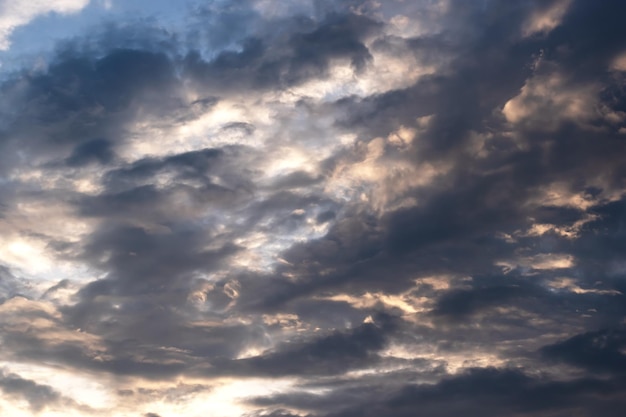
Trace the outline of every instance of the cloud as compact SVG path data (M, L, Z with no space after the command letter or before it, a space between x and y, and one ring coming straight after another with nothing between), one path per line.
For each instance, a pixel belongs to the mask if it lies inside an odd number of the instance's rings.
M293 28L287 39L275 39L280 44L269 49L262 38L251 36L241 41L241 51L223 51L207 63L196 50L187 55L184 62L186 74L197 83L197 88L215 90L250 88L255 89L282 88L297 85L307 80L327 77L333 60L346 59L355 71L361 71L371 58L368 48L363 44L365 38L377 28L378 23L364 16L349 14L328 14L322 22L300 20L298 28ZM301 31L306 27L310 30Z
M529 36L539 34L545 34L559 26L572 1L568 0L561 1L549 2L543 7L538 8L530 17L523 27L523 32L524 36Z
M390 396L379 408L373 409L364 408L348 410L328 415L344 416L361 415L380 415L377 413L392 413L399 416L408 415L417 411L436 416L446 416L462 410L470 416L487 415L499 415L505 410L516 415L554 415L551 413L576 412L584 414L595 411L595 404L588 408L585 403L575 398L583 392L589 395L622 391L623 386L591 380L584 380L572 382L547 382L527 376L517 370L473 369L462 375L452 378L448 378L435 385L410 386ZM614 404L619 404L620 400L616 399Z
M31 413L39 414L47 409L60 409L64 407L77 408L87 412L91 411L89 408L78 404L71 399L65 397L51 386L40 384L34 381L23 378L19 375L1 370L0 373L0 391L8 398L23 400L28 404L29 409Z
M62 406L85 415L176 415L345 417L383 415L556 416L617 415L623 404L624 243L626 99L620 62L625 50L620 2L398 1L289 1L279 6L262 0L190 5L182 26L159 14L122 15L62 42L37 65L2 75L0 106L0 330L3 367L3 409L45 412ZM87 386L85 398L65 399L71 379ZM52 366L64 375L51 389Z
M49 403L53 403L59 399L61 396L50 387L36 384L36 383L21 378L16 375L10 374L6 375L2 374L0 385L5 394L10 395L22 395L28 402L33 409L37 411L40 410Z
M74 14L79 12L89 4L89 0L58 0L53 2L37 1L3 1L0 5L0 50L7 50L10 46L10 36L15 29L29 23L36 18L50 13L67 14Z
M280 375L335 374L365 364L373 364L377 362L375 353L383 348L385 343L385 334L391 331L394 326L394 317L378 316L378 325L370 323L365 323L347 332L336 332L313 341L307 342L294 346L294 342L284 346L278 346L277 351L246 359L242 359L233 364L235 370L243 368L245 373L271 375L276 376Z
M469 369L461 375L445 377L435 384L412 384L403 386L392 379L400 375L374 376L364 376L360 382L346 381L325 394L294 396L277 396L267 401L277 406L305 410L310 408L324 410L322 416L346 416L391 414L401 416L422 413L437 416L447 416L462 410L469 415L500 415L504 410L517 416L542 415L565 415L572 412L586 415L600 408L612 415L618 415L605 407L609 404L616 406L622 403L618 394L624 390L623 382L609 382L600 380L586 379L565 382L559 381L548 381L540 377L529 376L517 369L503 369L486 368L482 369Z
M620 374L624 368L624 364L626 357L623 352L623 347L626 342L624 339L623 329L610 329L584 333L563 341L542 348L542 353L552 359L559 360L577 366L584 367L596 372L604 372Z

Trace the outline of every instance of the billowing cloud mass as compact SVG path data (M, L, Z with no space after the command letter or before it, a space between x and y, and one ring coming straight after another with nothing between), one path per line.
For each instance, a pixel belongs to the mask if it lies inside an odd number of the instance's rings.
M0 69L0 415L13 416L413 417L511 417L621 416L626 403L626 5L621 0L384 0L331 0L163 2L0 1L0 60L11 64ZM52 48L45 29L55 28Z

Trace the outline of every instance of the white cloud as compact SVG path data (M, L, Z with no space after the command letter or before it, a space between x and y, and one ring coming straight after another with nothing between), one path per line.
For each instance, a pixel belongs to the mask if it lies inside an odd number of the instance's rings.
M10 38L13 32L17 27L25 25L38 17L49 13L70 14L76 13L80 11L89 4L89 0L57 0L53 1L39 0L0 0L0 50L6 50L10 48Z

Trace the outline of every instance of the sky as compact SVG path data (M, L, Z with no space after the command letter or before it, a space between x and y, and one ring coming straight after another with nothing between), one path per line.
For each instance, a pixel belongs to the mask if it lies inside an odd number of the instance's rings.
M626 404L626 5L622 0L212 0L201 1L95 0L0 0L0 415L14 417L383 417L573 417L621 417Z

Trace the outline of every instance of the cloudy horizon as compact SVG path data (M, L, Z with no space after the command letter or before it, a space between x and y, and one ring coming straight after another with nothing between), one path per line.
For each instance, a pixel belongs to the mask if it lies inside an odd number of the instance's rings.
M621 416L626 403L626 31L624 2L617 0L215 0L182 2L133 0L0 1L0 416L239 417L510 416L514 417Z

